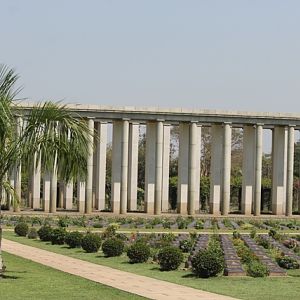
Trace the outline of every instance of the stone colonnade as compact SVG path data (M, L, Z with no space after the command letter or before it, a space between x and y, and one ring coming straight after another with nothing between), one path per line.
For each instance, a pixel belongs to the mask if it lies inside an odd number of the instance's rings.
M77 181L77 210L82 213L89 213L106 209L106 202L110 202L112 212L116 214L124 214L137 210L138 155L139 133L139 124L146 124L145 190L145 213L158 215L168 211L169 205L169 168L170 146L170 129L172 124L179 124L179 148L177 206L178 213L183 215L187 214L192 215L199 212L200 182L201 132L202 126L211 126L211 134L210 200L209 201L210 213L214 215L228 215L230 210L231 142L232 126L243 128L243 171L241 213L247 215L260 215L261 211L262 146L264 124L257 122L243 124L226 121L206 122L197 119L184 121L178 121L156 118L148 120L143 120L141 115L137 118L113 118L110 111L110 118L87 117L88 126L91 132L95 131L97 138L90 143L88 162L88 175L85 181ZM292 215L293 186L294 134L295 126L288 123L276 125L267 124L267 128L271 128L273 132L272 156L273 160L272 189L272 212L276 215ZM74 210L73 203L73 195L74 183L58 182L56 172L41 175L41 165L35 166L31 169L29 203L31 208L53 213L59 208ZM108 137L108 123L113 123L112 149L111 199L106 199L106 160ZM21 195L21 166L16 166L12 179L17 194ZM42 179L43 183L42 195L40 185Z

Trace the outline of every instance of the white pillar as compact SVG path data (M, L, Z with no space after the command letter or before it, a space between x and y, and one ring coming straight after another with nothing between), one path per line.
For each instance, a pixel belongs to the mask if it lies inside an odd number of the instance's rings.
M163 121L159 120L158 119L156 126L156 167L155 178L156 176L155 183L155 198L154 213L156 214L160 214L161 212L162 188L162 175L163 155Z
M92 212L93 186L93 153L94 137L93 139L94 133L94 120L90 118L88 120L88 126L91 136L90 134L90 139L88 152L87 165L87 170L86 189L86 193L85 212L88 214Z
M77 184L77 203L78 207L77 208L80 213L84 213L85 209L85 205L86 189L86 184L84 180L82 180L78 179Z
M196 199L195 204L195 212L200 213L200 180L201 162L201 142L202 130L202 126L200 125L197 126L197 131L196 158L196 170L195 179L196 183L195 198Z
M44 173L43 184L43 199L42 203L43 211L45 212L49 212L50 210L50 200L51 182L51 177L50 173L46 173L45 175Z
M156 151L156 145L154 141L156 141L156 123L151 122L147 122L146 137L146 146L145 169L145 212L149 214L153 214L154 212L155 185L155 181Z
M179 147L178 170L178 180L177 203L177 209L178 213L183 214L187 214L188 193L189 177L189 123L180 123L179 128Z
M272 169L273 173L272 178L272 213L276 215L280 215L285 214L286 200L286 189L287 167L287 128L283 127L275 126L273 132L273 148L274 152L272 154L272 158L273 164Z
M72 210L73 208L73 182L66 182L64 186L64 208L67 210Z
M51 213L55 213L56 212L57 204L57 185L58 181L57 180L57 157L56 155L54 162L54 167L51 175L50 188L50 211Z
M211 140L212 138L211 147L211 159L210 192L210 213L216 215L220 214L220 207L222 195L222 189L223 169L222 164L223 166L223 142L224 142L222 125L211 125Z
M36 156L35 154L34 161L33 171L32 186L32 208L35 209L40 209L40 191L41 173L41 160L39 159L38 163L36 160Z
M163 148L163 159L162 180L162 212L167 212L169 208L169 171L170 151L170 127L172 127L168 124L165 124L164 127Z
M293 210L293 191L294 171L294 149L295 139L294 128L293 126L289 126L288 133L288 143L287 148L288 146L287 153L287 188L286 209L286 216L292 216Z
M254 213L255 217L260 215L261 207L261 186L262 166L262 140L263 128L261 124L257 124L256 127L256 138L255 145L256 149L255 156L255 197L254 201L255 201L254 209Z
M242 199L241 203L242 209L242 214L251 215L252 211L252 207L254 199L255 175L255 128L252 126L244 126L243 131L243 160L242 183Z
M129 153L128 180L128 210L131 211L136 211L137 209L137 197L138 175L138 156L139 134L139 123L130 123L129 128Z
M224 131L223 162L223 193L222 191L223 196L222 215L228 215L230 211L230 188L231 166L231 132L232 134L231 124L225 123L224 126Z
M105 208L105 198L106 170L106 164L107 142L107 123L102 121L98 123L97 129L98 141L97 139L96 170L96 186L95 184L96 192L96 209L99 210L104 210Z
M9 181L11 186L14 187L15 185L15 176L16 170L15 172L15 167L14 167L10 170L9 175ZM9 210L13 210L14 205L15 206L13 202L14 200L13 201L13 196L10 194L8 194L8 206Z

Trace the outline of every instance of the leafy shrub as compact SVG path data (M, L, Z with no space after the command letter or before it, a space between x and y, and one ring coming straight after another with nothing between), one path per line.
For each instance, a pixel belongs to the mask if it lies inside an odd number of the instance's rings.
M268 235L275 239L275 240L279 240L280 238L280 234L278 233L277 232L275 229L270 229Z
M250 232L250 237L253 239L256 237L257 233L255 228L253 227Z
M174 270L178 269L178 268L183 261L183 254L180 249L177 248L172 246L167 246L160 250L157 257L161 268L161 270L166 271Z
M191 251L193 244L191 240L187 239L185 240L181 240L179 243L179 248L183 251L181 252L187 253Z
M102 234L102 238L105 239L110 238L114 236L115 236L116 232L119 227L119 224L115 223L113 223L109 225Z
M38 231L38 233L40 240L45 241L51 241L51 235L53 230L52 227L48 226L49 225L45 225L41 227Z
M147 244L140 242L136 242L129 247L127 251L127 256L128 256L131 263L141 263L146 262L149 258L151 253L150 248Z
M215 276L221 272L223 270L224 266L224 260L223 255L219 252L215 252L213 246L212 248L204 249L199 251L192 259L192 269L195 274L200 277L206 278L210 277Z
M194 229L203 229L204 228L204 224L202 220L197 220L194 227L196 228Z
M267 267L257 260L253 260L247 264L247 274L252 277L264 277L268 275L269 273Z
M102 249L103 252L106 257L112 257L119 256L123 253L124 247L124 241L121 240L113 237L108 239L103 242Z
M87 233L82 239L81 245L83 249L84 250L89 253L93 253L98 252L99 249L101 245L101 239L99 235L92 233Z
M241 237L239 232L235 230L233 232L233 239L240 239L240 237Z
M60 217L58 221L58 226L61 227L68 227L68 226L70 223L70 218L67 216L63 216L65 217Z
M64 243L67 232L66 232L65 228L61 227L60 228L56 228L52 230L51 237L51 242L54 246L56 244L59 245L63 245Z
M15 233L19 236L23 236L25 237L27 235L29 228L27 224L23 222L21 222L17 224L14 229Z
M265 239L260 236L259 236L255 239L258 244L262 246L266 249L269 249L270 247L270 242L269 244L268 240Z
M66 234L65 238L65 242L70 248L74 248L81 247L83 236L84 235L80 232L76 231L72 232L70 232Z
M278 265L283 268L288 269L299 269L299 263L294 259L290 257L286 256L283 256L277 259L277 261Z
M38 234L36 229L34 228L30 228L27 236L29 239L36 239L38 238Z

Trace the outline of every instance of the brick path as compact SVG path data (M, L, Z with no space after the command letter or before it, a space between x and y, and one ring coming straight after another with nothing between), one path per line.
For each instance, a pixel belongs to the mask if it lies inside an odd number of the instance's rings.
M118 289L152 299L163 299L182 300L186 299L190 300L194 299L213 300L234 300L235 298L220 295L196 289L159 280L118 270L108 267L69 257L33 247L28 246L15 242L3 239L2 244L2 249L7 252L53 268L58 270L82 277Z

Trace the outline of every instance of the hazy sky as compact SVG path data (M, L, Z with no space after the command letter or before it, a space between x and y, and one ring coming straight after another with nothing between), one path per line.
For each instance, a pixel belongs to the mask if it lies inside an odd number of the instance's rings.
M15 68L21 76L20 84L25 88L21 95L34 100L59 100L63 99L67 102L76 102L115 105L158 105L164 107L189 107L238 110L300 112L300 1L280 0L219 1L183 0L141 0L73 1L53 0L49 1L35 0L18 1L10 0L0 0L1 23L0 30L0 62Z

